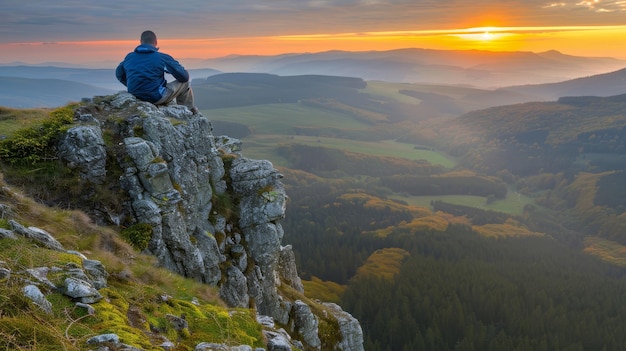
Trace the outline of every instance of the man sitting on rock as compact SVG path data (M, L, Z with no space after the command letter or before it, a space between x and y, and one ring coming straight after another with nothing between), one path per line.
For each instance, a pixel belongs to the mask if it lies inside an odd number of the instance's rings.
M128 91L138 99L158 105L167 104L175 99L178 104L187 106L195 115L198 111L194 104L193 93L189 83L189 74L180 63L167 54L158 52L156 34L151 31L145 31L141 34L140 43L133 52L129 53L116 69L116 78L127 87ZM167 83L164 74L170 73L176 80Z

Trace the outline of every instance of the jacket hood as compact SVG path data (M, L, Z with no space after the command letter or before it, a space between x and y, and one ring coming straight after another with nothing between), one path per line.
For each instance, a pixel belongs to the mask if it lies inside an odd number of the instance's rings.
M147 53L156 52L160 49L149 44L142 44L138 46L137 46L134 51L138 53Z

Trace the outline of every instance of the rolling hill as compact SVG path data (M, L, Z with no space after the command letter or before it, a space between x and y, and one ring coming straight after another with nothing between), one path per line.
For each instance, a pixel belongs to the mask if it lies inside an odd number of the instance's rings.
M539 100L555 100L561 97L568 96L607 96L618 95L626 92L626 68L612 72L600 74L587 77L583 77L556 83L526 85L522 86L516 86L503 88L497 91L503 91L514 92L535 97Z
M0 76L0 106L19 108L46 107L57 107L72 102L81 100L81 98L90 98L96 95L104 95L113 93L115 91L86 84L60 79L39 79L12 77L4 77Z
M269 73L281 75L294 75L311 74L359 77L368 80L381 80L390 82L423 83L466 85L482 88L492 88L528 84L539 84L556 82L613 71L625 67L626 62L610 58L591 58L566 55L553 51L540 53L522 52L495 52L474 50L458 51L434 50L412 48L398 50L357 52L331 51L318 53L288 54L273 56L230 56L202 61L195 64L228 72L246 72Z
M71 101L77 101L84 97L111 94L126 88L115 78L114 68L98 69L48 66L31 66L20 65L16 66L0 66L0 106L19 108L48 107L59 107ZM191 79L204 78L220 72L210 69L197 69L189 71Z

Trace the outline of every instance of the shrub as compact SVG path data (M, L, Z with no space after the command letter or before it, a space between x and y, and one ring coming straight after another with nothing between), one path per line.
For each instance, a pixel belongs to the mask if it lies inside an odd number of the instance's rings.
M16 131L11 137L0 141L0 159L12 164L33 164L37 162L56 158L55 144L59 136L63 131L67 130L67 126L73 122L73 106L67 106L52 111L47 119L40 124Z
M121 233L122 237L130 243L136 250L141 251L146 249L152 237L153 229L151 225L146 223L138 223L133 225L122 230Z

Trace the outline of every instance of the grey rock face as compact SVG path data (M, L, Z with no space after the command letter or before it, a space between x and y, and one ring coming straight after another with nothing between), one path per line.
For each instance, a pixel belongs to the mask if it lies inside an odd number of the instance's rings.
M132 103L137 103L137 100L132 94L128 93L120 93L116 95L115 96L111 103L112 107L119 109L128 106Z
M175 330L180 331L187 329L188 329L188 325L187 321L183 318L174 315L168 314L167 313L166 318L170 324Z
M96 260L85 259L82 261L84 270L87 272L91 279L91 282L94 288L98 290L103 288L107 286L108 273L105 268L101 262Z
M341 342L337 345L338 349L346 351L363 351L363 332L358 320L348 313L342 310L341 307L333 303L324 303L323 305L327 307L332 311L333 315L338 321L342 338Z
M314 349L321 349L321 341L318 335L318 321L311 311L310 307L302 301L297 300L294 305L292 310L293 316L293 322L292 329L300 335L305 343Z
M101 129L97 126L86 125L74 127L68 130L59 145L59 155L65 162L68 167L72 169L77 168L81 178L96 184L103 184L106 174L106 151Z
M236 307L249 307L250 298L247 292L247 280L244 274L240 270L235 267L229 267L226 272L226 279L220 288L220 296L228 305Z
M286 333L282 333L266 331L264 334L268 340L267 347L268 345L268 351L291 351L292 349L289 335Z
M47 277L47 276L50 270L48 267L38 267L34 268L28 269L25 271L28 273L39 282L49 287L49 288L56 289L56 287L52 282L51 283Z
M291 244L281 248L279 258L279 272L282 280L296 290L300 292L304 292L304 288L300 277L298 276L294 253Z
M0 204L0 219L6 219L10 218L14 216L14 212L12 208L9 206L5 204Z

